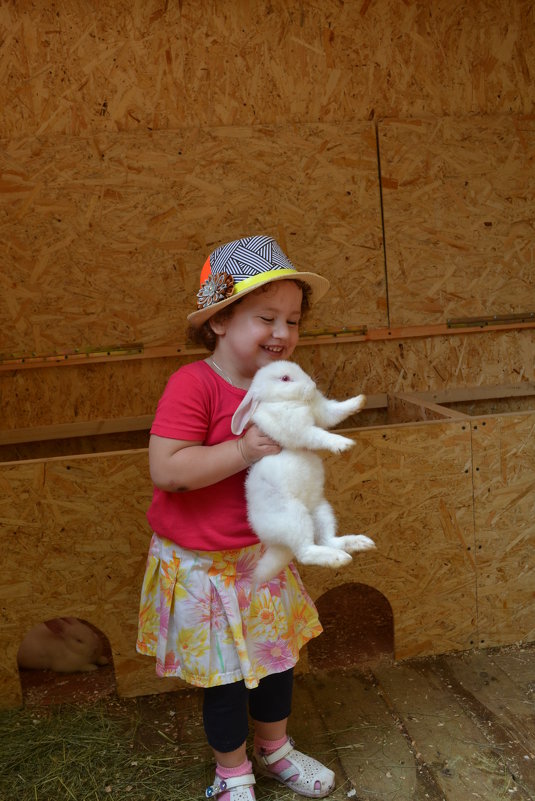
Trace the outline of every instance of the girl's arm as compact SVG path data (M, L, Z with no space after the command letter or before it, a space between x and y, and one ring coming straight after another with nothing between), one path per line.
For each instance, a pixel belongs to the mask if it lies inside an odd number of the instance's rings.
M170 439L152 434L149 441L149 462L151 478L157 488L170 492L178 492L198 489L211 485L247 468L254 462L266 455L278 453L281 448L254 425L248 429L243 437L237 440L230 440L211 446L206 446L199 442Z

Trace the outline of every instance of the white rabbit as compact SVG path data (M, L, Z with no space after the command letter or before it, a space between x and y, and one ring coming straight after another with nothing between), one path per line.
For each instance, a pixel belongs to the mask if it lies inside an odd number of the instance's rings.
M295 362L278 361L258 370L245 397L234 414L231 426L233 434L241 434L251 422L283 448L279 454L265 456L251 466L245 482L249 522L260 540L267 547L258 564L253 578L258 583L269 581L289 563L294 555L302 564L316 564L336 568L351 562L350 552L375 548L374 541L363 535L336 536L336 520L331 506L324 496L324 472L322 460L313 450L322 449L339 453L353 446L353 440L323 429L335 425L351 414L361 410L367 400L363 394L340 402L324 397L312 380Z
M31 669L48 669L59 672L80 672L97 670L99 665L108 664L108 660L103 654L103 644L97 633L89 626L79 619L72 617L63 617L46 621L35 626L26 634L20 646L17 657L19 667Z

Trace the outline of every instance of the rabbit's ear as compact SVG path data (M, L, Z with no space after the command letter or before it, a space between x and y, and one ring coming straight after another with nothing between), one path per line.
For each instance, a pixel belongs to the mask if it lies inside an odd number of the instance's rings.
M249 391L240 404L233 416L231 423L231 430L233 434L240 435L248 425L260 401Z
M48 629L51 632L57 636L61 636L64 635L65 629L65 625L61 618L55 618L50 620L45 621L44 624Z

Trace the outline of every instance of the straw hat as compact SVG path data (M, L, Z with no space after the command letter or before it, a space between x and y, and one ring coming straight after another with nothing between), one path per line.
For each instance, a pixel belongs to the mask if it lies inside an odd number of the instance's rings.
M330 285L328 280L314 273L297 271L275 240L267 236L251 236L222 245L212 252L206 261L201 272L200 289L197 295L197 311L190 313L187 318L192 326L199 327L209 318L217 312L263 285L276 281L292 279L305 281L312 289L311 303L315 302L326 293Z

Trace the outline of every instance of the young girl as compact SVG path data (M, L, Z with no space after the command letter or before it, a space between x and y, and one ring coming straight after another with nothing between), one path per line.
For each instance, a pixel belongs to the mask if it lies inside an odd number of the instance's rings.
M149 441L150 472L155 488L148 516L153 533L142 591L137 650L155 657L158 676L177 676L204 690L203 717L206 736L217 760L214 784L205 793L222 801L254 801L254 776L246 752L249 713L254 723L254 755L258 771L278 780L302 796L323 798L334 789L334 772L295 749L286 732L291 707L293 672L302 645L322 632L316 609L292 564L268 583L252 589L251 578L262 547L247 520L244 483L248 466L264 456L278 452L281 448L253 425L238 439L231 432L231 419L258 369L272 361L290 358L296 346L301 313L327 291L329 281L313 273L297 271L274 240L266 236L254 236L229 243L213 251L203 268L197 308L187 319L211 354L207 359L181 367L170 379L158 406Z

